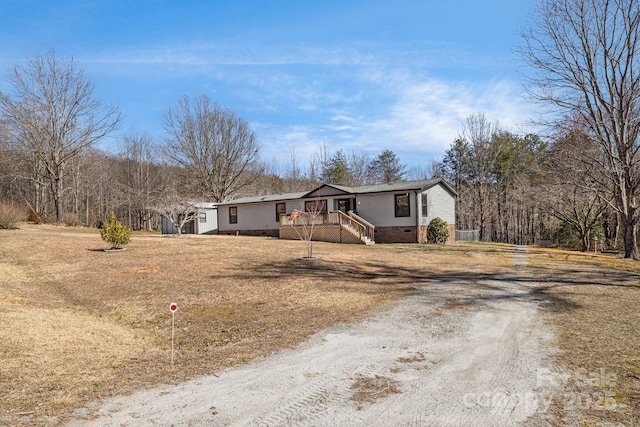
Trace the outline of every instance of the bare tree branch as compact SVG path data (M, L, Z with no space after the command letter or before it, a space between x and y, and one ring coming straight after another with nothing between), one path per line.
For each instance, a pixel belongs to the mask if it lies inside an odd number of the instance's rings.
M9 78L9 82L14 92L13 97L0 92L0 114L6 118L11 133L15 140L34 154L46 172L54 203L57 221L61 219L64 209L62 205L66 168L69 162L84 150L92 146L115 130L120 123L120 114L115 106L104 105L101 100L95 97L93 84L73 60L64 60L57 57L54 51L50 50L44 55L38 55L28 61L25 66L15 66Z
M217 202L222 202L234 197L244 188L253 182L257 177L252 170L259 160L259 150L254 132L250 130L247 122L228 110L222 108L205 95L201 95L192 99L186 96L181 99L177 107L167 109L163 119L169 137L166 142L166 151L170 160L186 168L197 182L199 190Z
M531 94L538 100L561 114L561 120L574 115L581 126L598 145L604 155L601 173L607 176L615 199L615 206L621 217L624 227L625 257L638 259L636 228L639 219L640 161L639 157L640 115L640 3L634 0L543 0L532 28L523 34L525 44L520 50L522 57L534 70L528 78ZM569 122L569 129L577 124Z

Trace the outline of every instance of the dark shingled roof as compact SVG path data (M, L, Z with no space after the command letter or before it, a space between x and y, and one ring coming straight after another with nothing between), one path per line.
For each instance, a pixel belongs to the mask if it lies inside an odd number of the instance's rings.
M456 195L455 191L441 178L435 178L437 179L398 182L389 184L380 184L351 187L328 184L324 184L310 191L303 192L285 193L241 198L218 204L220 205L243 204L276 201L293 200L312 197L314 193L322 188L327 187L333 188L352 195L414 190L425 190L441 183L451 194Z

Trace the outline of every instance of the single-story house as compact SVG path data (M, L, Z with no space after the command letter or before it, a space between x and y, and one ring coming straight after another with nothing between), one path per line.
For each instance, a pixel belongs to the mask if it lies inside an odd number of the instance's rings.
M352 187L324 184L311 191L260 196L242 198L218 204L218 234L261 235L292 239L299 238L290 215L295 211L308 212L318 206L322 214L313 235L314 240L351 243L425 243L427 236L427 227L431 220L438 217L447 222L452 236L455 236L455 191L442 178Z
M218 222L217 207L216 203L202 202L192 204L198 209L198 214L197 218L184 224L181 231L182 234L218 234ZM162 234L176 234L175 228L171 221L167 217L163 216L162 219Z

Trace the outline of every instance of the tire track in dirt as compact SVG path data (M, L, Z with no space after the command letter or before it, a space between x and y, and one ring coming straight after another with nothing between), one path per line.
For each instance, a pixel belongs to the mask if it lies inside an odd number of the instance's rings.
M266 427L280 425L294 425L302 420L312 422L319 414L325 410L331 399L337 397L329 393L328 389L329 383L329 378L319 378L314 380L300 392L296 392L293 398L289 398L284 404L251 422L247 425L253 427Z
M94 420L75 420L69 426L171 425L182 426L302 426L325 425L358 426L451 426L458 425L491 426L518 425L542 414L545 408L537 404L536 373L547 368L547 352L550 336L537 314L537 304L528 294L531 286L524 281L510 283L503 280L491 281L475 288L446 280L442 280L421 289L420 293L358 324L337 326L321 332L295 350L288 350L241 367L172 387L163 387L105 401L99 408L101 417ZM397 386L397 392L371 389L371 398L360 402L354 401L354 386L358 378L384 379ZM526 251L517 251L514 255L514 266L526 265ZM452 300L474 300L473 304L451 304Z

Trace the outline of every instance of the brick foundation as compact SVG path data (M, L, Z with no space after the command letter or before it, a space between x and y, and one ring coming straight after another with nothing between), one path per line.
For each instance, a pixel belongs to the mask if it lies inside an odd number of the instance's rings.
M391 226L387 227L375 227L375 243L426 243L428 235L427 226L408 226L406 227ZM451 243L455 242L455 224L449 224L448 227L450 234L449 238L447 242Z
M404 227L398 226L389 226L385 227L376 227L374 237L375 243L426 243L427 239L427 226L408 226ZM256 230L233 230L219 231L219 235L234 235L259 236L280 237L280 233L279 229L258 229ZM448 228L450 232L448 243L455 242L455 225L449 223ZM341 239L336 240L332 239L325 240L322 235L326 230L318 231L317 237L314 231L314 240L323 240L333 242L341 242ZM297 239L300 237L292 230L286 230L287 232L281 237L287 239Z
M423 225L418 227L418 243L427 243L428 235L428 227Z
M447 243L454 243L456 240L456 232L455 234L456 229L455 224L448 224L448 228L450 233L449 240L448 238Z
M374 239L376 243L417 243L418 233L418 226L387 226L375 227Z

